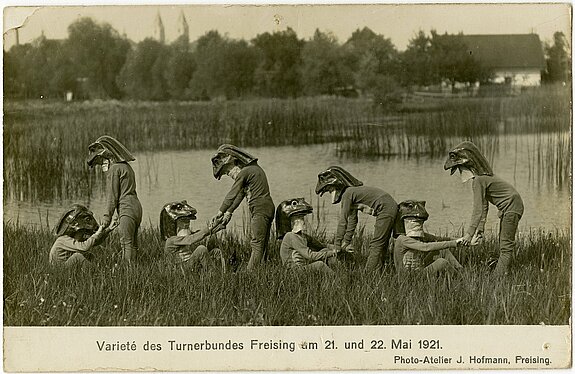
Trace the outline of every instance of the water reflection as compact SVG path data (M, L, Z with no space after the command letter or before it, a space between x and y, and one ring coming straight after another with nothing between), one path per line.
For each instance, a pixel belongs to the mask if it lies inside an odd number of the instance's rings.
M318 173L321 169L334 164L343 166L367 185L380 187L390 193L398 202L407 199L426 200L430 218L426 226L430 232L451 232L464 226L470 217L472 198L471 184L462 184L457 176L451 176L443 168L443 158L406 158L402 157L369 159L351 159L338 155L334 145L313 145L298 147L291 146L279 147L247 148L249 152L257 156L267 174L273 199L276 204L284 199L292 197L304 197L312 202L314 206L321 206L320 227L333 231L339 207L330 204L329 197L319 198L313 193ZM160 208L168 201L185 199L198 210L198 221L206 221L217 212L223 198L232 184L232 180L226 177L219 181L213 179L210 160L213 150L193 150L146 153L136 154L137 161L132 164L136 173L138 186L137 190L144 209L143 226L157 225ZM537 170L537 158L545 155L545 149L534 149L535 144L528 135L504 136L496 149L489 156L496 174L514 185L522 196L525 204L525 214L520 223L520 229L535 228L569 228L571 224L571 203L568 189L540 177L546 170ZM99 218L104 213L104 200L101 183L96 183L95 190L83 199L33 203L6 199L4 203L4 221L11 220L26 224L54 225L64 207L74 202L80 202L89 206ZM245 203L235 213L231 223L236 229L240 229L243 219L247 219ZM498 221L495 207L491 206L486 229L496 230ZM363 214L359 223L373 224ZM316 216L314 222L319 223Z

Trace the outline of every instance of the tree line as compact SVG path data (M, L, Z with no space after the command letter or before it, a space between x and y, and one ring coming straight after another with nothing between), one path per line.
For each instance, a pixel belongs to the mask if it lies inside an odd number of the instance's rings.
M340 43L333 34L317 30L309 40L299 39L294 29L258 35L250 41L232 39L213 30L191 42L184 34L169 45L150 38L134 44L106 23L98 23L90 18L82 18L69 25L67 40L51 40L42 36L31 43L13 46L8 52L4 51L4 93L6 97L21 98L61 98L65 92L73 92L76 98L122 98L138 100L207 100L217 98L273 97L278 98L321 95L373 95L385 101L407 87L426 86L448 82L454 86L456 82L471 84L487 80L491 74L474 57L466 53L467 47L454 35L418 32L410 41L405 51L399 52L390 40L366 27L356 30L345 43ZM570 57L565 38L557 33L554 45L546 47L549 68L546 76L549 81L565 79L565 72L569 70Z

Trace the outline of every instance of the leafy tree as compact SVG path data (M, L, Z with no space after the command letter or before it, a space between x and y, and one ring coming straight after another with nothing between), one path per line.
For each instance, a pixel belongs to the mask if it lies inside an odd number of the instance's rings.
M252 91L254 71L256 67L256 53L244 40L237 41L223 37L216 31L211 31L198 39L194 55L196 67L195 71L190 82L190 89L195 98L223 96L229 98L244 96Z
M456 82L467 83L472 83L483 80L488 74L478 61L468 52L468 48L461 37L462 34L456 35L448 35L450 34L439 35L435 30L431 30L431 44L430 48L431 62L432 81L438 83L444 80L449 80L453 90Z
M287 30L271 34L267 32L256 36L252 42L258 52L258 59L259 63L255 73L255 81L257 92L263 96L280 97L297 97L301 92L301 80L300 76L301 60L301 53L305 42L299 39L293 29L289 28Z
M141 100L162 100L167 98L167 85L164 78L164 71L169 55L169 51L168 47L155 40L150 38L146 38L135 47L128 55L127 60L118 77L118 83L121 88L123 93L130 98Z
M99 24L90 18L82 18L72 23L68 28L68 37L65 47L68 51L77 78L86 78L90 97L113 98L119 97L121 93L116 84L116 77L124 64L130 47L129 41L121 36L107 23Z
M346 72L346 68L342 61L342 50L335 37L329 33L322 33L317 28L311 41L306 42L302 52L302 58L301 75L303 84L304 92L309 95L320 94L335 94L337 90L343 88L352 83L351 75Z
M189 99L190 95L188 87L190 81L196 68L194 57L190 45L187 35L183 35L170 45L170 52L164 73L164 79L167 85L167 90L171 99Z
M427 86L433 83L434 79L431 73L430 68L432 64L432 59L430 51L431 47L431 39L424 32L420 30L415 37L410 40L406 50L401 56L401 80L403 84L408 85L413 84L421 86Z
M397 75L399 66L398 53L390 39L386 38L382 35L378 35L365 26L362 30L356 30L346 42L343 47L345 56L344 59L348 69L354 72L354 79L356 86L365 92L372 93L376 90L380 90L384 86L389 86L389 82ZM381 84L385 81L385 85Z
M563 32L555 32L553 39L554 40L553 45L546 45L545 51L546 55L547 71L544 76L548 82L571 82L571 49L568 41Z

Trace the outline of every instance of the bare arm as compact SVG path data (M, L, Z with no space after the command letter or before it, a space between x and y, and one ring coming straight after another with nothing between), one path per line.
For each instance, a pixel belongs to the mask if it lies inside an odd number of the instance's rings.
M405 247L409 249L423 252L427 252L445 249L452 248L456 248L457 244L456 245L456 240L443 241L439 242L422 242L416 239L410 237L406 237L403 243Z

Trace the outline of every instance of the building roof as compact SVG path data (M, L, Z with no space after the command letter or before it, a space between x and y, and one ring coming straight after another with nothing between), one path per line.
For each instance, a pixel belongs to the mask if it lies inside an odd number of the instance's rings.
M546 65L541 42L537 34L520 34L498 35L458 35L468 47L468 52L474 56L487 68L534 68L545 69Z

